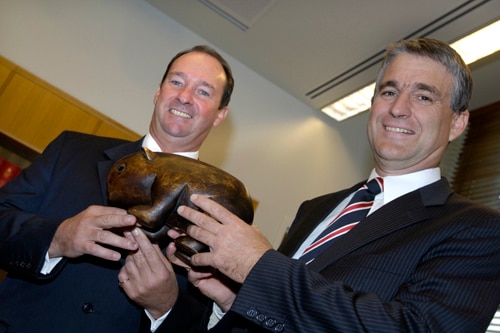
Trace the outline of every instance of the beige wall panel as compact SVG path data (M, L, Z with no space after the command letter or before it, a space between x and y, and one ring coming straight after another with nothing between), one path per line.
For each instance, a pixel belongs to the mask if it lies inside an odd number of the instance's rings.
M71 130L105 136L122 138L130 140L137 140L141 136L136 133L72 97L59 89L19 67L7 59L0 56L0 132L15 141L37 152L41 152L51 140L65 130Z
M22 142L27 142L37 150L43 150L48 143L64 130L74 130L89 133L94 133L101 121L97 118L82 110L58 96L34 83L26 78L16 74L13 78L0 97L0 130L13 138Z

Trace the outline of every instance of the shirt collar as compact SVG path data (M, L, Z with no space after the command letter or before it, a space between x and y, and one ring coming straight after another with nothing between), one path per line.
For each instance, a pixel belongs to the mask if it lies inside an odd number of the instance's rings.
M436 167L419 171L417 172L395 176L389 176L383 177L384 181L383 204L385 204L397 198L417 189L438 181L441 177L440 168ZM374 169L373 169L368 180L379 176Z
M149 132L145 137L143 141L142 146L147 148L154 152L162 152L162 151L159 145ZM194 151L196 152L174 152L174 155L175 154L195 159L199 159L199 151Z

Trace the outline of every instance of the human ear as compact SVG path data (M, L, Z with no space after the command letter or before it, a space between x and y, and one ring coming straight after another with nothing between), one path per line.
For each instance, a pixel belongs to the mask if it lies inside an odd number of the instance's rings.
M156 104L160 94L161 90L161 85L160 85L155 93L153 101L155 105Z
M229 109L227 106L219 110L216 118L214 121L213 126L215 127L221 124L227 116Z
M450 133L448 142L449 141L450 142L454 140L460 136L465 130L467 126L470 114L468 110L466 110L459 113L454 113L452 120Z

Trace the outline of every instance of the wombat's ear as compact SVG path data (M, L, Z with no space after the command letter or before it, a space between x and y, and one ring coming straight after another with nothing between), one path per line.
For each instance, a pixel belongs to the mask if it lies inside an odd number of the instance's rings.
M156 154L152 151L145 147L142 147L141 149L143 154L145 158L149 160L153 160L156 156Z

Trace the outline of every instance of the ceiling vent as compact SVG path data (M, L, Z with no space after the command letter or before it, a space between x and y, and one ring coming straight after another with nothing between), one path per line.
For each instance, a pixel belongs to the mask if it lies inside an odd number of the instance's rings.
M305 96L311 99L314 99L324 94L332 89L364 72L368 70L378 70L378 67L382 61L386 50L381 50L368 58L322 84L306 93ZM490 1L491 0L485 0L481 1L467 1L447 12L436 19L410 34L401 39L408 39L416 37L428 37L452 23L461 19Z
M275 0L250 0L252 1L244 0L198 0L202 3L244 31L248 30L264 12L266 12Z

